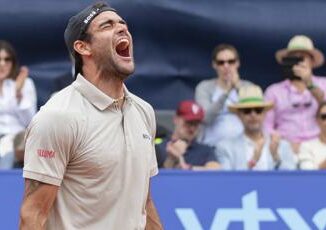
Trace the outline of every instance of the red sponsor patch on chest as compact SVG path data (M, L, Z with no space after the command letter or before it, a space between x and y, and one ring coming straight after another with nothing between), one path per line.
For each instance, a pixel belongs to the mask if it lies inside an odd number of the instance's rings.
M37 153L39 157L48 158L54 158L55 156L55 152L51 150L39 149L38 148Z

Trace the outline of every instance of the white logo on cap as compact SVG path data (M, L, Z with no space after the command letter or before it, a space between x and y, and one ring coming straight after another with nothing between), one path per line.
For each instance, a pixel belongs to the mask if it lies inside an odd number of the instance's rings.
M94 17L99 10L100 9L96 9L96 11L94 10L88 15L84 21L85 25L86 23L87 25L90 20L91 19Z
M195 104L193 104L192 107L192 111L195 115L196 114L199 112L199 106L198 106Z

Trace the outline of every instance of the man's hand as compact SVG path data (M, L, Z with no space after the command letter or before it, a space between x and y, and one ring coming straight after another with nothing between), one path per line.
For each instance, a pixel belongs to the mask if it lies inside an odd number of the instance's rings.
M321 164L320 162L319 169L326 169L326 158Z
M312 70L310 66L307 63L301 62L296 65L293 66L293 71L296 76L301 77L302 81L307 85L311 85L312 83Z
M173 156L177 158L178 158L184 155L187 149L188 145L188 143L186 141L178 139L179 140L173 141L171 141L167 143L166 151Z
M276 133L275 133L271 135L271 140L269 148L270 148L270 152L274 161L276 162L280 160L278 152L279 143L281 138L280 139L280 135Z
M240 87L240 78L238 73L237 70L234 70L233 74L232 72L231 85L231 89L239 89Z
M298 154L299 153L300 143L294 142L290 142L292 149L295 154Z

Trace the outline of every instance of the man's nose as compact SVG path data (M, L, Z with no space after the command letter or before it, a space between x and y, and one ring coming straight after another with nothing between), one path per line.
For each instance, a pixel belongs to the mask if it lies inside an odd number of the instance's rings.
M118 30L118 34L126 34L128 30L127 26L124 24L118 24L117 29Z

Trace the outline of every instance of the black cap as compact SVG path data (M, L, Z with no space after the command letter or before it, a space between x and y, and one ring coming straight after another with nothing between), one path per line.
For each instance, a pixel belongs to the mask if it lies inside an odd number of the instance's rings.
M73 16L70 18L64 33L64 36L65 42L69 51L71 55L75 58L73 45L76 40L80 39L81 36L87 29L92 20L99 14L105 11L112 11L116 12L116 10L110 7L107 3L103 2L99 2L99 3L94 4L87 7L77 14Z

